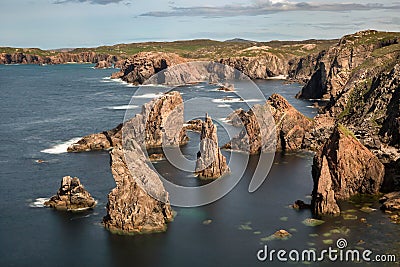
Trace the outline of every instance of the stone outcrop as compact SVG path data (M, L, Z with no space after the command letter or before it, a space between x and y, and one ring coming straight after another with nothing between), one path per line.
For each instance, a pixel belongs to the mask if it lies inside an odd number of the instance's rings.
M196 168L195 172L199 178L204 179L213 179L218 178L225 174L225 173L229 172L229 168L226 162L226 158L222 154L218 145L217 127L213 123L212 119L206 114L205 120L202 124L202 128L200 138L200 150L197 154Z
M199 134L202 130L203 122L201 119L195 119L187 122L186 123L184 126L184 129L189 130L195 132L199 132Z
M100 54L93 52L84 52L78 53L66 52L54 53L54 55L46 56L32 54L28 53L20 52L10 54L8 53L0 53L0 64L54 64L77 63L92 63L105 62L111 65L116 62L121 58L113 55L104 54Z
M103 60L98 62L97 62L95 66L95 68L100 69L110 68L113 67L113 63L109 61Z
M398 192L394 192L386 194L380 199L381 204L382 202L382 207L380 207L384 210L391 211L400 211L400 191L396 191Z
M122 123L115 128L101 133L92 134L84 137L77 142L69 146L67 149L68 152L76 152L93 151L106 150L110 149L118 143L121 143L122 133Z
M247 151L253 154L263 151L288 150L298 150L304 148L308 148L305 141L306 135L310 133L316 126L315 122L311 119L306 117L289 104L287 100L278 94L273 94L267 101L265 105L256 105L247 112L240 109L235 111L227 117L227 121L233 125L239 127L243 126L242 131L227 144L223 147L230 149ZM272 139L271 134L276 131L276 137ZM276 143L276 147L272 146Z
M330 138L315 156L312 169L312 173L314 182L314 187L312 195L312 209L314 213L318 215L327 214L337 214L341 212L337 202L340 200L346 200L357 194L377 194L383 181L384 175L384 167L377 157L365 147L353 136L351 132L341 125L337 125Z
M256 154L262 152L275 151L276 142L274 137L275 131L275 123L273 118L267 105L262 105L256 104L248 112L239 111L229 116L229 119L237 124L239 120L241 121L240 125L243 127L240 133L236 136L232 138L233 139L222 147L225 149L229 149L243 151L252 154Z
M167 223L173 219L172 211L169 202L168 194L165 190L161 181L158 176L146 163L146 158L136 140L129 140L129 144L123 148L118 144L111 152L111 168L114 179L116 183L116 187L108 194L107 214L103 219L104 226L112 232L123 234L129 234L148 233L165 231L167 227Z
M256 57L242 57L224 58L217 61L222 64L230 66L238 70L246 75L252 79L266 79L268 78L282 75L287 76L289 69L288 59L284 57L279 57L272 53L267 53L263 55Z
M50 198L50 200L45 202L44 205L59 210L75 211L79 211L88 209L93 208L96 204L96 202L90 194L84 187L81 183L79 179L75 177L65 176L62 180L61 185L56 195Z
M268 105L274 118L276 126L277 138L277 150L298 150L304 147L304 140L306 133L310 132L315 126L315 123L312 119L308 118L294 108L286 99L281 96L277 94L273 94L267 101L267 105Z
M187 60L181 57L176 54L171 53L153 52L143 52L137 54L130 58L126 59L124 63L123 63L119 72L112 74L111 78L119 78L129 83L136 84L142 84L151 77L155 74L161 71L166 69L171 66L186 62Z
M183 128L183 100L179 92L174 91L165 94L143 105L141 113L129 120L123 125L121 124L111 130L100 133L89 135L83 138L76 143L71 145L68 149L69 152L80 152L85 151L109 149L117 144L122 144L123 132L127 139L131 138L148 148L155 147L160 147L164 144L166 146L178 146L186 143L188 139L186 135L186 131Z

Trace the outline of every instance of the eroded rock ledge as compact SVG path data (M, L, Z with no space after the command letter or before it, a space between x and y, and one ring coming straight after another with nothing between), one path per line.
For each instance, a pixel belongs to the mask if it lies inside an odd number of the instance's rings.
M143 105L141 113L124 123L126 139L132 138L139 143L144 144L146 148L155 147L159 147L163 144L169 146L178 146L187 142L186 132L183 128L183 100L179 92L173 91L161 96ZM88 135L84 137L76 143L71 145L68 149L68 152L79 152L95 150L106 150L111 148L118 144L122 144L122 123L114 129L100 133Z
M226 158L222 154L218 145L217 128L213 123L211 118L206 114L205 120L202 124L200 139L200 150L197 155L196 169L195 173L202 179L213 179L218 178L225 174L225 173L229 172L229 168L226 162Z
M79 211L88 209L93 208L96 204L96 202L90 194L84 187L80 181L77 177L64 176L61 182L61 185L56 195L50 198L50 200L45 202L44 205L59 210L75 211Z
M314 187L312 195L312 210L316 215L329 214L337 214L341 212L337 202L338 200L346 200L357 194L378 194L384 177L384 167L377 157L365 147L345 128L341 125L337 125L334 130L330 138L314 157L312 172L314 183Z
M123 149L119 143L111 152L111 168L114 179L116 183L116 187L108 194L107 215L103 218L103 222L106 228L115 233L130 234L161 232L167 230L167 223L171 221L173 217L171 208L169 202L168 194L165 190L161 181L158 176L146 163L146 158L136 140L129 140L129 143ZM129 169L126 162L129 161Z
M306 117L289 104L287 100L278 94L273 94L267 101L265 105L255 105L253 108L246 112L241 109L237 110L228 116L227 120L231 122L234 126L243 126L242 130L237 137L235 137L223 148L246 151L252 154L258 153L261 151L287 150L296 150L310 147L305 147L305 137L316 127L316 123L311 119ZM275 130L276 140L271 136Z

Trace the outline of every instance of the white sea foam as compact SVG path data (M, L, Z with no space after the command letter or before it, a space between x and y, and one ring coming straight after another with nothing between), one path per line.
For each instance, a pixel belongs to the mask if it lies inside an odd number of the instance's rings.
M222 108L227 108L232 107L230 105L226 104L219 104L221 105L217 105L217 107Z
M283 75L277 75L279 76L269 77L266 79L270 80L286 80L287 78L287 76Z
M159 94L152 93L148 93L150 94L136 95L131 98L144 98L148 99L146 98L150 99L157 98L163 95L164 94L157 93Z
M225 98L221 99L213 99L212 102L217 103L233 103L244 102L248 103L253 102L262 102L262 100L260 99L250 99L246 100L239 98Z
M122 105L120 106L111 106L106 108L106 109L113 110L121 110L134 109L140 107L136 105Z
M78 142L81 138L82 137L76 137L64 142L57 144L50 148L42 150L41 152L43 153L52 154L60 154L65 153L67 152L67 148L74 143Z
M44 203L50 199L48 198L37 198L37 199L29 204L30 207L35 208L40 208L44 207Z
M218 118L218 120L224 122L224 123L228 123L231 121L226 118Z

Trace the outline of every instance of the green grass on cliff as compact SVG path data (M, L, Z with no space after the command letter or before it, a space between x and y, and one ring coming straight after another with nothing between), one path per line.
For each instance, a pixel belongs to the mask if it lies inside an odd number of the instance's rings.
M128 57L141 52L166 52L175 53L185 58L198 59L215 59L231 57L248 57L272 54L282 58L297 56L306 56L310 54L317 53L328 48L337 42L337 40L317 40L295 41L283 41L255 42L249 41L245 42L235 41L227 41L223 42L219 41L204 39L195 40L168 42L150 42L142 43L120 44L109 46L103 46L92 48L77 48L70 51L71 53L94 52L101 54L107 54L116 55L122 57ZM1 47L0 53L6 53L11 54L19 52L35 55L48 56L57 54L59 51L42 50L37 48L23 48Z
M56 52L52 51L44 50L37 48L22 48L4 47L0 47L0 53L12 54L17 53L21 53L34 55L41 56L48 56L56 54Z
M351 137L352 137L357 140L357 139L354 133L345 127L343 124L339 123L338 125L338 129L345 134L346 137L350 136Z

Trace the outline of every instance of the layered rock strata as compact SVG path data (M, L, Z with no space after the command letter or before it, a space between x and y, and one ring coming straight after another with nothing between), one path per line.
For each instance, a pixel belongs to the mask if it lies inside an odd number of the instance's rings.
M341 125L337 125L334 130L330 138L320 150L315 154L312 170L314 185L312 196L312 209L314 213L318 215L327 214L337 214L341 212L337 202L341 200L346 200L357 194L378 194L384 177L384 167L377 157L364 146L354 137L352 133Z
M166 146L178 146L187 142L186 132L183 128L183 101L179 92L174 91L165 94L143 105L141 113L124 123L111 130L86 136L68 148L68 152L79 152L84 151L109 149L117 144L121 144L123 133L127 139L131 138L148 148Z
M218 178L225 174L225 173L229 172L229 168L226 162L226 158L222 154L218 145L217 127L213 123L212 119L206 114L205 120L202 124L200 139L200 150L197 155L196 168L195 172L199 178L206 179L213 179Z
M111 168L114 179L116 183L116 187L108 194L107 215L103 218L103 222L106 228L115 233L126 234L133 234L159 232L165 231L167 227L167 223L173 219L172 210L169 203L169 198L168 194L165 190L161 181L156 173L147 165L145 156L138 143L134 140L129 140L129 143L123 148L118 144L111 152Z
M61 182L61 185L56 195L55 195L45 202L44 205L59 210L75 211L79 211L88 209L93 208L96 204L96 202L90 194L84 187L80 182L79 178L76 177L64 176Z

